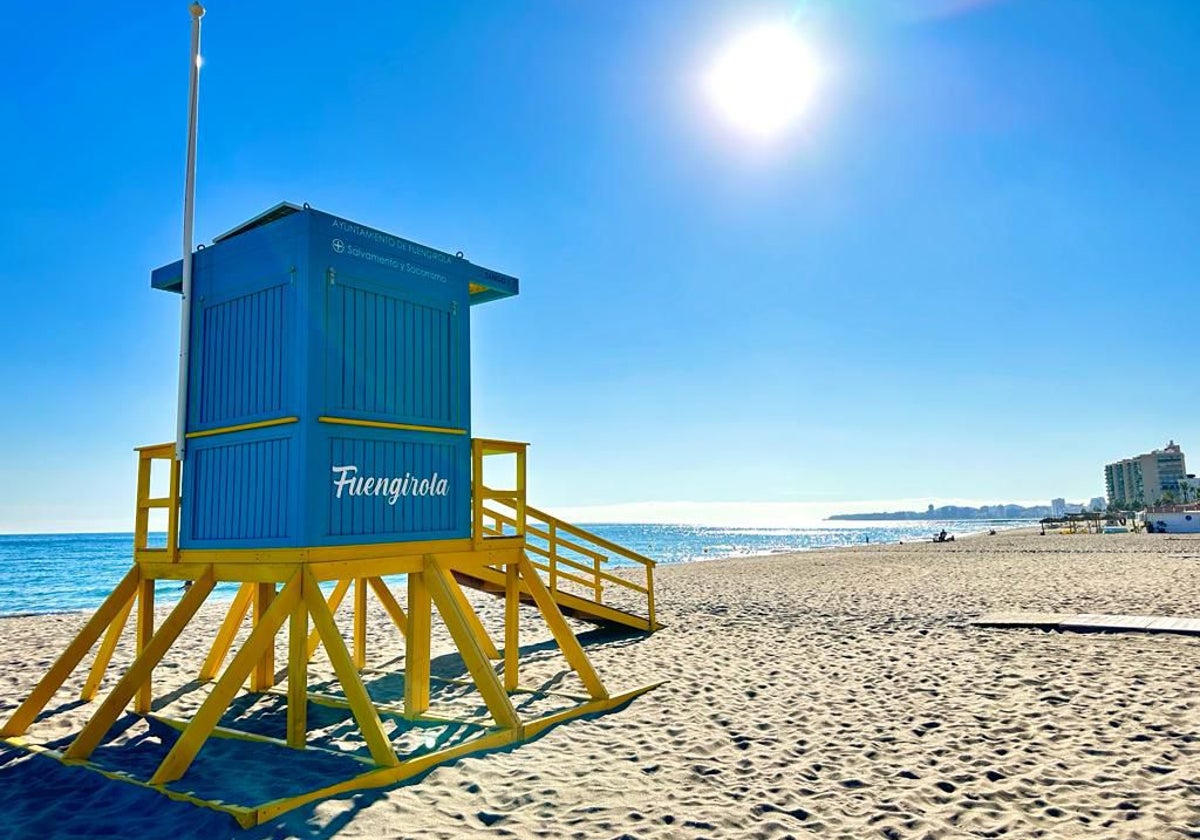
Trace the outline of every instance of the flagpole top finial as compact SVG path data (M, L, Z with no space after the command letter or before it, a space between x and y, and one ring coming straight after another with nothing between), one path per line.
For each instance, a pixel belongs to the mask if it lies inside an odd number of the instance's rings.
M201 18L205 13L204 7L198 2L192 2L189 8L191 15L195 18Z

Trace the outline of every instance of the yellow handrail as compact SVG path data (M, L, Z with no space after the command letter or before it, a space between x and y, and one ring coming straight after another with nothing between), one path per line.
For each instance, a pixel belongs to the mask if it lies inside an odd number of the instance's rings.
M135 559L140 552L159 550L148 548L149 514L151 509L166 509L168 519L166 553L171 562L178 562L178 538L180 503L180 465L175 456L175 446L172 442L139 447L135 450L138 454L137 492L135 515L135 536L134 541ZM164 497L150 497L150 487L153 461L168 460L170 464L168 495Z
M514 536L524 541L525 549L546 562L530 561L533 566L547 575L547 587L553 592L558 590L561 580L590 589L593 601L602 604L605 584L615 585L645 596L649 623L654 626L653 568L656 564L654 560L577 526L572 525L527 504L525 496L525 444L492 440L472 440L474 477L473 492L473 538L478 547L485 541L505 536ZM517 454L517 486L514 490L491 488L482 482L482 461L487 454ZM613 561L614 557L620 557L642 568L645 574L645 585L606 571L602 566ZM530 542L530 537L543 541L545 545ZM505 535L506 525L516 533ZM495 509L500 505L509 512Z

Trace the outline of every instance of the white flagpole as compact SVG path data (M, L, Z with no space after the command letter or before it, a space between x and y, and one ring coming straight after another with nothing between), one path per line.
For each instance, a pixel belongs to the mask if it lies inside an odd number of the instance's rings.
M197 137L199 71L200 67L200 41L201 21L206 9L198 2L194 2L188 7L192 18L191 35L191 55L189 89L189 112L183 224L183 268L177 417L176 460L183 462L185 455L185 438L187 421L189 354L191 309L193 234L195 164Z

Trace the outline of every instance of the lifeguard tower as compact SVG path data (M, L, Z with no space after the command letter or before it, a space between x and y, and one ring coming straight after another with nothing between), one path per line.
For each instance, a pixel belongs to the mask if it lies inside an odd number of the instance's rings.
M224 234L193 255L185 458L177 461L172 443L139 448L133 566L0 732L10 743L230 814L247 827L318 798L399 782L456 757L526 741L559 722L617 709L653 686L614 694L601 680L564 616L646 632L655 630L653 561L532 507L526 501L526 444L471 437L469 308L518 293L518 280L440 251L304 206L281 204ZM135 657L75 736L41 747L25 733L98 641L81 699L94 700L131 612L135 617ZM521 686L519 657L521 604L534 606L584 688L580 695ZM189 720L156 714L153 671L175 644L207 646L208 654L196 681L207 693ZM234 803L203 769L205 754L223 743L261 745L263 766L278 784L257 801ZM403 669L386 675L370 666L366 610L373 595L404 638ZM158 754L125 767L106 740L129 706L135 715L159 725ZM238 730L222 720L247 683L250 694L279 697L280 735ZM431 676L430 633L435 606L461 657L465 680ZM310 709L356 726L363 749L345 752L309 742ZM214 639L189 635L189 622L220 581L239 586ZM429 711L440 686L475 692L491 720L453 721ZM503 647L490 637L464 593L464 586L504 598ZM192 582L165 620L155 627L155 592L158 581ZM309 662L322 645L336 674L337 688L309 689ZM505 455L513 471L503 487L484 484L484 459ZM523 694L556 699L546 714L519 714L513 699ZM182 262L152 272L153 288L179 291ZM166 511L166 546L151 547L148 526L153 509ZM352 589L350 645L334 617ZM151 496L151 472L156 462L167 469L167 494ZM287 667L275 672L275 638L287 626ZM402 680L402 697L382 697L373 689L386 680ZM421 729L452 728L452 737L410 738ZM230 660L228 656L249 613L251 630ZM301 772L305 757L316 754L318 770Z

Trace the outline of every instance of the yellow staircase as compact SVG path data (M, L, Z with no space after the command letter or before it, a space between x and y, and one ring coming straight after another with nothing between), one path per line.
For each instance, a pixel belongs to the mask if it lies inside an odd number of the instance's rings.
M545 579L547 588L564 614L601 625L618 625L650 633L659 628L655 615L653 570L656 561L527 504L525 498L525 461L527 444L475 438L473 442L473 526L475 545L479 550L519 540L532 565ZM505 592L505 568L500 564L468 570L454 569L454 575L460 584L503 598ZM515 455L515 487L504 489L491 488L483 482L485 457L501 455ZM533 603L532 595L522 587L521 603Z

